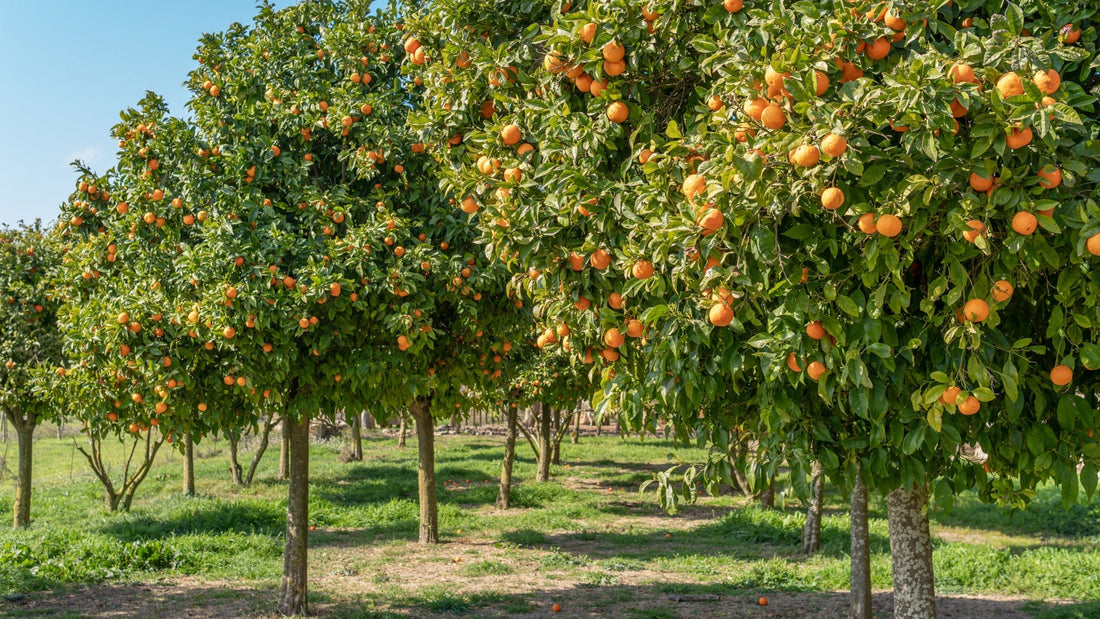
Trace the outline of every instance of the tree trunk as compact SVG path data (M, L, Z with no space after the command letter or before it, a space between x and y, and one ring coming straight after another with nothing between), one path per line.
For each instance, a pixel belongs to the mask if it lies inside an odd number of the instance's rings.
M230 455L230 466L233 483L238 486L243 485L243 471L238 459L239 436L230 434L226 437L229 445Z
M32 461L33 435L37 420L33 413L26 415L19 411L6 411L7 415L16 431L18 447L18 465L17 484L13 509L13 527L20 528L30 526L30 505L32 489Z
M283 616L307 615L308 565L307 555L309 526L308 522L309 474L309 419L293 420L288 415L284 416L284 443L288 443L289 453L289 484L285 555L278 610Z
M506 446L497 501L497 505L502 509L508 509L510 505L510 494L517 433L518 413L517 408L514 404L510 404L507 409L507 433Z
M289 473L290 457L290 439L288 421L284 413L281 426L281 436L279 465L276 480L281 481L286 480Z
M363 412L358 415L360 423L360 427L369 430L379 427L379 422L375 418L373 414L368 412Z
M398 446L402 448L406 447L407 443L406 441L407 431L407 417L405 414L401 414L400 420L399 435L399 441Z
M254 478L255 473L269 444L270 435L274 425L278 422L278 418L273 415L269 415L261 435L261 441L253 457L248 471L243 482L247 485L250 485Z
M849 615L851 619L871 619L872 615L868 507L867 487L858 477L852 489L850 500L850 608Z
M924 509L927 502L927 491L921 487L908 491L900 489L892 491L888 496L888 518L893 570L894 592L894 616L898 619L933 619L937 616L933 572L931 543L928 514Z
M193 439L191 432L184 433L184 461L183 484L183 491L186 496L195 496L194 461Z
M434 426L432 416L430 397L418 397L410 404L410 412L415 421L418 443L419 460L418 465L418 479L420 516L419 539L420 544L435 544L439 542L438 525L438 509L436 491L434 460Z
M747 449L743 443L738 442L731 446L729 458L732 486L738 491L747 496L751 496L752 492L747 478L742 471L741 462L745 455Z
M537 475L536 481L541 482L548 482L550 478L550 469L552 454L552 440L551 436L552 428L552 408L544 403L539 404L540 409L539 418L540 426L538 435L539 447Z
M551 457L551 464L556 465L560 465L560 451L561 441L564 435L562 428L562 423L569 424L569 419L562 418L562 413L561 409L556 409L553 415L553 432L552 437L553 443Z
M768 508L774 508L775 504L775 475L773 474L769 479L767 486L759 495L759 501L762 506Z
M577 444L579 440L579 436L581 428L581 414L578 410L574 415L574 428L571 434L571 441L573 444Z
M812 468L811 477L811 496L808 508L802 539L802 552L807 555L815 554L820 549L821 535L821 525L824 491L824 478L822 466L819 462L815 461Z
M363 458L360 416L357 414L351 416L351 441L352 441L350 458L354 461L362 461Z

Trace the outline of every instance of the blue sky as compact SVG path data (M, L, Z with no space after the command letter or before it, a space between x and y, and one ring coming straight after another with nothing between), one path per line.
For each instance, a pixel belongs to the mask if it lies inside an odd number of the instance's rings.
M191 58L201 33L219 31L236 21L248 24L257 10L254 0L0 0L0 223L12 225L21 220L53 220L74 186L75 175L69 163L78 157L99 172L111 166L117 142L109 137L109 129L119 120L119 111L136 103L150 89L165 97L173 113L184 114L187 93L180 85L196 62ZM276 6L290 6L290 1L278 0Z

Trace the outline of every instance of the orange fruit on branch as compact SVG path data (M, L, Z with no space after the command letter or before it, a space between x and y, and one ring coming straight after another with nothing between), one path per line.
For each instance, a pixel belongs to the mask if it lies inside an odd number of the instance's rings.
M1014 231L1021 235L1028 236L1034 233L1038 225L1038 221L1035 215L1026 211L1020 211L1014 215L1011 226Z
M725 303L717 303L710 308L708 312L708 319L712 325L719 327L724 327L729 325L732 321L734 317L734 311Z
M1065 365L1060 364L1053 368L1050 373L1050 378L1053 384L1057 386L1064 386L1072 382L1073 376L1072 369Z
M1010 299L1014 292L1014 288L1012 284L1006 280L999 280L994 282L991 288L991 295L997 302L1004 302Z
M981 322L987 319L989 314L989 306L983 299L971 299L964 305L963 314L966 319L971 322Z
M975 396L971 395L965 399L963 403L958 405L958 411L964 415L975 415L980 409L980 401Z

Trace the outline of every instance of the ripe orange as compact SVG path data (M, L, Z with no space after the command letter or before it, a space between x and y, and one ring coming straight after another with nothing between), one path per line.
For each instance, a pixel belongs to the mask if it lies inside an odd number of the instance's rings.
M605 270L610 264L610 255L606 250L598 249L592 253L590 257L590 262L592 266L598 270Z
M829 187L824 190L821 196L821 202L823 207L829 210L835 210L839 208L844 204L845 196L841 189L834 187Z
M1057 386L1063 386L1067 385L1072 381L1073 377L1072 369L1065 365L1057 365L1050 371L1050 378L1053 384Z
M1009 300L1014 292L1014 288L1012 284L1006 280L999 280L994 282L991 288L991 295L996 301L1001 302Z
M1095 256L1100 256L1100 233L1097 233L1086 240L1086 248L1089 253Z
M955 406L956 404L957 398L961 390L955 386L949 386L940 397L940 402L945 405Z
M639 320L635 319L627 320L627 335L634 338L641 337L644 331L644 324Z
M891 41L885 37L880 37L866 47L866 55L873 60L881 60L887 57L891 50Z
M1051 165L1046 165L1037 173L1040 178L1039 184L1044 188L1051 189L1058 187L1061 183L1063 179L1060 169Z
M1012 220L1012 229L1020 235L1028 236L1034 233L1038 225L1038 221L1035 215L1026 211L1020 211L1015 214Z
M949 75L953 83L978 83L974 72L971 66L964 63L955 63L949 70Z
M590 22L585 24L580 28L579 35L582 41L589 44L593 42L597 29L597 24L593 22Z
M1055 69L1050 69L1045 71L1037 71L1033 77L1033 82L1040 91L1047 95L1053 94L1060 88L1061 80L1060 74Z
M608 301L608 305L612 308L617 310L621 310L623 306L623 298L621 294L617 292L614 292L609 295Z
M972 189L979 193L987 191L992 188L994 183L992 177L988 178L984 178L978 173L975 172L970 174L969 183Z
M1001 76L996 83L996 88L1002 99L1006 99L1010 97L1020 95L1024 93L1022 81L1019 75L1014 72L1008 72Z
M707 181L705 175L695 174L691 174L684 181L682 188L684 194L689 200L693 200L698 194L705 194Z
M828 90L830 85L830 81L826 73L815 70L815 91L817 96L823 96Z
M506 145L513 145L519 142L522 136L520 128L514 124L508 124L501 131L501 136L502 142Z
M700 215L696 222L703 230L704 234L712 234L720 229L724 224L724 216L722 212L715 208L708 208Z
M743 7L743 0L723 0L723 6L727 12L732 13L736 13L740 11Z
M554 603L552 607L552 612L556 613L561 611L562 609L561 605L557 603Z
M901 220L897 216L890 214L883 214L876 222L877 231L884 236L891 238L898 236L902 230L903 226Z
M610 104L607 109L607 117L612 122L617 124L625 122L629 115L629 109L627 105L619 100Z
M625 55L625 49L622 44L621 44L616 41L611 41L602 48L602 54L605 60L609 62L617 62L622 61Z
M825 154L831 157L840 157L847 149L847 140L843 137L829 132L821 141L821 151Z
M710 110L715 111L721 110L725 105L723 101L720 97L716 95L712 95L707 101L707 106Z
M758 600L758 604L761 606L767 606L769 602L767 598L762 596Z
M807 326L805 330L807 335L812 339L817 340L821 340L826 334L824 327L820 321L811 321Z
M964 317L969 321L974 322L981 322L987 319L989 314L989 306L983 299L971 299L964 305L963 312Z
M750 99L745 102L743 106L743 111L747 115L755 120L760 121L764 110L768 107L768 103L766 99L760 98L755 99Z
M710 308L708 312L708 319L712 325L719 327L724 327L729 325L732 321L734 317L734 311L725 303L717 303Z
M617 348L623 345L625 341L625 337L618 329L614 327L605 332L603 339L606 345L612 348Z
M863 213L858 219L858 226L861 231L869 235L877 233L877 227L875 223L875 217L873 213Z
M1072 45L1078 41L1081 35L1081 30L1075 27L1073 23L1064 25L1060 30L1059 35L1063 42L1068 45Z
M786 360L786 364L789 369L794 372L798 373L802 371L802 368L799 366L797 357L795 353L791 352L788 356Z
M631 271L633 276L638 279L647 279L653 276L654 272L654 266L650 261L644 260L635 261Z
M765 127L775 130L782 128L786 122L786 116L783 110L778 106L773 103L768 105L762 112L760 120Z
M826 371L826 367L821 362L813 361L807 367L807 375L813 380L818 380Z
M964 415L975 415L980 409L980 401L975 396L971 395L961 404L958 405L958 411Z
M820 160L820 152L817 146L811 145L802 145L796 148L791 158L794 164L801 167L812 167L818 164Z
M1032 131L1030 127L1020 128L1013 127L1006 139L1006 144L1013 149L1018 149L1029 144L1032 140L1033 136Z
M461 210L468 214L472 214L477 212L478 206L475 200L471 196L467 196L461 203Z
M973 220L969 220L967 223L970 229L962 234L967 241L974 243L977 237L984 234L986 227L984 223L977 219Z

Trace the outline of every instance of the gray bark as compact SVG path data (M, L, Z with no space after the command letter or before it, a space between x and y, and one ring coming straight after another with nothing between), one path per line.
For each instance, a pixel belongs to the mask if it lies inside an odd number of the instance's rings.
M507 435L504 458L497 501L497 505L502 509L508 509L510 505L510 494L516 442L517 437L518 413L517 407L513 404L509 404L507 410Z
M548 482L550 478L550 468L552 457L551 433L552 431L552 408L544 403L539 403L540 410L539 417L540 426L538 436L539 445L538 454L538 464L536 481L541 482Z
M850 500L850 606L849 615L851 619L872 619L871 594L868 506L867 487L858 477L852 489Z
M936 615L936 605L932 559L932 549L928 515L925 509L927 502L927 491L921 487L911 490L896 489L888 495L888 518L893 570L894 592L894 616L898 619L934 619Z
M430 398L421 397L414 400L410 407L410 412L415 421L418 441L418 481L420 516L419 540L420 544L435 544L439 542L438 523L438 508L436 490L434 459L434 429Z
M820 548L821 538L821 524L824 493L824 476L821 463L815 461L812 468L811 477L811 497L807 510L807 514L802 539L802 553L809 555L817 553Z
M399 447L406 447L407 443L406 439L408 426L407 421L407 416L403 413L400 418L399 437Z
M239 462L238 455L239 442L240 442L239 436L235 434L228 434L227 441L229 445L230 457L230 469L232 478L234 485L243 485L243 470Z
M285 555L278 610L284 616L307 615L309 511L308 507L309 487L309 419L293 420L288 415L283 418L284 430L284 442L289 443L289 484Z
M18 447L18 462L17 483L13 508L13 528L20 528L30 526L30 506L32 490L32 466L33 434L37 423L37 419L34 413L25 414L18 410L5 410L6 416L16 431Z
M363 457L362 444L361 421L359 415L350 415L351 429L351 460L356 461L362 461Z
M290 458L289 433L288 424L285 414L282 419L279 465L278 471L276 476L276 480L281 481L286 480L289 473Z

